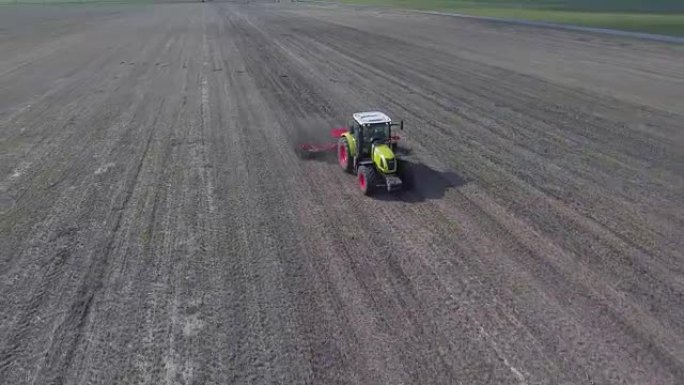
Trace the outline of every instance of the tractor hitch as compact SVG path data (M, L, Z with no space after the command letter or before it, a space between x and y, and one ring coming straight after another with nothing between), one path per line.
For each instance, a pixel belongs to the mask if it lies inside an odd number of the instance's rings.
M385 181L386 187L388 192L391 192L399 190L402 188L402 182L400 178L396 176L390 175L386 175L385 177Z

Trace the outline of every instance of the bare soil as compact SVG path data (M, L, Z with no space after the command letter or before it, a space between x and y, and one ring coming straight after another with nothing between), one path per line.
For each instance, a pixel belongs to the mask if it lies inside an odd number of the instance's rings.
M6 6L0 12L0 380L7 384L679 384L684 380L684 52L683 46L413 13L287 2L275 4L192 2L150 5ZM415 190L370 198L362 197L353 178L328 159L301 160L293 147L303 140L324 140L329 128L345 125L352 112L377 109L406 122L402 140L419 166Z

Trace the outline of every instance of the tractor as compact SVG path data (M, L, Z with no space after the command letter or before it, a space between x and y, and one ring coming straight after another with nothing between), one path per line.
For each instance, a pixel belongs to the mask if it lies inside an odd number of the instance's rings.
M379 190L390 192L411 188L412 181L408 162L397 154L397 143L400 137L392 135L392 128L397 127L403 131L403 121L394 124L387 115L381 112L359 112L352 115L352 121L348 129L333 129L332 136L339 138L336 147L338 164L348 173L356 174L359 186L364 195L370 195Z

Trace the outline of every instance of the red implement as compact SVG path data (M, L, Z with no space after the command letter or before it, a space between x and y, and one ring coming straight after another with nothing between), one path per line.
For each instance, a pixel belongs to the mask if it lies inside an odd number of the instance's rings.
M297 148L301 151L310 152L319 152L332 151L336 149L336 144L334 143L331 143L327 144L299 144Z
M343 136L342 135L348 131L346 128L334 128L330 130L331 137L335 138L339 138Z
M331 151L335 151L337 147L336 143L306 143L297 145L297 148L300 152L313 154L318 153L322 153ZM330 130L330 134L332 138L340 138L345 133L349 130L345 128L334 128ZM390 140L393 144L400 140L400 136L392 136Z
M297 149L302 153L307 154L307 153L312 155L314 154L335 151L337 146L336 141L331 143L306 143L297 145ZM336 139L342 137L343 134L348 131L346 128L332 128L330 132L331 137Z

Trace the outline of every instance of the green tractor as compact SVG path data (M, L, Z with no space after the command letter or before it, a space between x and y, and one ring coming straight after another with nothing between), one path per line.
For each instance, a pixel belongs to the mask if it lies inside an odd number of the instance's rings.
M391 192L408 189L412 184L408 161L399 157L397 153L397 143L400 137L392 135L392 128L397 126L403 131L403 121L397 124L392 122L388 116L381 112L361 112L353 114L353 121L348 129L334 129L332 135L339 138L336 146L338 163L347 172L357 175L358 184L364 195L370 195L377 191L384 190Z

